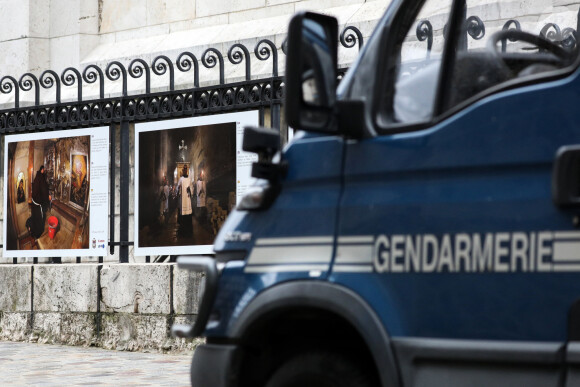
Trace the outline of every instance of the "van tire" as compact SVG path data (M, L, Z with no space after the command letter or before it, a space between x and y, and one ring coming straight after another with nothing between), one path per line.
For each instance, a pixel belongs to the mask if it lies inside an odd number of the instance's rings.
M266 385L266 387L303 387L307 386L328 387L373 387L368 375L361 367L344 356L340 354L329 352L307 352L291 358L282 364L273 374Z

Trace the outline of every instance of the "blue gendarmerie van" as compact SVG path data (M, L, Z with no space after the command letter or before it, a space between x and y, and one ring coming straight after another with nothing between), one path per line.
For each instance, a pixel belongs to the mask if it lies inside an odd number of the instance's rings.
M215 257L179 257L180 267L206 272L206 290L195 326L174 326L174 332L181 337L205 336L206 344L195 350L191 372L193 387L281 387L518 386L559 387L580 386L580 91L578 2L530 0L393 0L356 61L337 87L337 20L308 12L297 14L289 25L285 113L289 125L300 131L283 151L276 131L247 127L243 148L260 155L251 172L257 181L229 217L215 241Z

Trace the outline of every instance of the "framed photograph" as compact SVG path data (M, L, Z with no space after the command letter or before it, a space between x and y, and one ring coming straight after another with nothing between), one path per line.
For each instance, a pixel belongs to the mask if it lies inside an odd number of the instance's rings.
M178 254L207 254L213 252L213 241L228 216L251 183L251 164L258 159L256 155L241 150L244 126L258 126L259 120L258 111L241 112L135 124L136 152L135 159L135 255Z
M108 230L108 215L109 127L96 127L92 128L7 135L5 139L4 158L4 177L5 181L3 206L5 217L3 231L4 240L3 251L5 257L103 256L107 254Z

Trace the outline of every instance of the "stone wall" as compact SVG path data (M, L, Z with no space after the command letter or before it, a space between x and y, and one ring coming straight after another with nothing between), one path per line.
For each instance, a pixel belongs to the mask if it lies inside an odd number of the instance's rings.
M108 265L86 264L58 265L4 265L0 267L0 282L3 288L0 298L0 340L23 341L70 345L95 346L116 350L174 352L192 350L201 340L174 339L170 335L170 328L175 323L193 323L197 315L204 282L202 274L179 270L175 264L114 264Z

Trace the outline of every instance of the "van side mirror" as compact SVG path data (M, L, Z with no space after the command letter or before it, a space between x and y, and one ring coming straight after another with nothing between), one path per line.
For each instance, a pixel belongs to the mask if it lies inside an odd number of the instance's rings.
M287 122L292 128L320 132L336 132L336 128L332 121L336 101L338 24L336 18L309 12L300 12L291 19L288 34L288 47L285 84L286 92L286 98L285 105Z
M280 148L280 135L278 131L271 129L248 126L244 128L244 133L243 137L242 150L248 152L255 153L259 156L259 160L271 161L274 155Z
M279 132L267 128L245 127L244 132L242 149L247 152L256 153L259 161L252 164L252 169L251 176L254 177L267 180L271 182L277 182L279 178L285 176L287 169L287 164L284 160L277 163L272 162L273 157L280 148L280 137Z

